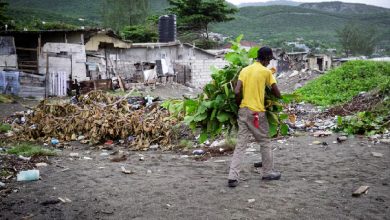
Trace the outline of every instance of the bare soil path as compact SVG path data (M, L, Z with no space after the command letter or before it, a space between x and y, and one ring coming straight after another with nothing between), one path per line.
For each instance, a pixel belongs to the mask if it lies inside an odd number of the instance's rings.
M364 138L351 138L341 144L331 143L336 139L335 135L323 138L317 138L306 135L290 138L284 143L275 142L275 165L282 173L282 180L269 182L262 181L252 167L252 163L259 160L259 151L248 153L244 162L242 177L246 179L236 188L232 189L225 186L230 157L211 158L207 161L196 161L191 158L182 158L179 154L165 153L157 151L143 153L145 161L140 161L140 152L130 152L125 162L111 162L107 156L101 156L102 151L90 149L83 145L72 145L73 149L63 150L56 158L51 158L49 166L40 168L41 180L33 182L11 182L6 185L15 191L0 198L0 219L90 219L388 219L390 215L390 145L374 144ZM361 185L371 186L367 193L356 198L351 193ZM58 198L69 198L72 202L42 205ZM327 146L311 144L316 140L329 143ZM122 166L135 174L125 174L120 171ZM79 152L79 157L73 158L68 155L72 152ZM383 157L374 157L371 152L383 153ZM256 199L251 204L248 199Z

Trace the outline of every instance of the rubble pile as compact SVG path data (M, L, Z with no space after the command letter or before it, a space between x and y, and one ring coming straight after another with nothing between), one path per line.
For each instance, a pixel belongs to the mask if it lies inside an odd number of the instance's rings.
M169 117L168 111L159 107L158 103L153 103L147 107L143 106L136 110L126 97L121 98L110 96L101 91L93 91L85 95L79 97L77 102L69 103L56 103L52 104L45 100L40 103L36 108L23 114L19 113L13 121L13 133L12 138L20 140L36 140L49 141L53 138L63 141L83 140L83 142L95 144L104 142L108 140L121 140L122 144L125 140L132 149L139 150L147 148L154 143L168 148L172 140L172 127L177 123L175 119Z

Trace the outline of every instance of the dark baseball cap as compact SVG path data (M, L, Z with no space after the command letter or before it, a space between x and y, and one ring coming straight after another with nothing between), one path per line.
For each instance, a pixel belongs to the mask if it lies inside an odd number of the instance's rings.
M263 47L262 47L258 50L258 54L257 59L260 60L268 60L277 59L273 56L273 52L271 48L266 46Z

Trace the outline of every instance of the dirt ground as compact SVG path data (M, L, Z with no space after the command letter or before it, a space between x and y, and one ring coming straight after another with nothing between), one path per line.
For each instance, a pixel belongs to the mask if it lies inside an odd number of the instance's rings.
M100 155L107 152L76 143L72 144L72 148L59 151L59 156L50 158L48 167L39 168L42 180L31 182L17 182L13 179L5 183L12 192L0 195L0 219L222 219L390 219L390 145L376 144L363 137L350 138L341 144L334 144L337 135L319 138L305 133L299 136L288 138L286 142L274 140L275 167L282 172L282 179L278 181L262 181L259 175L252 166L253 162L260 160L259 148L254 152L248 152L243 163L240 185L232 189L227 187L227 176L230 156L212 158L206 161L195 161L193 157L186 158L179 154L159 151L143 152L133 152L123 149L128 155L127 160L120 162L111 162L108 156ZM0 113L3 117L13 111L23 109L19 104L7 105L0 104ZM357 197L352 197L352 192L362 185L370 186L368 193ZM60 198L68 198L70 202L61 202L54 204L47 204ZM135 173L125 174L121 172L121 166ZM329 145L314 145L313 141L325 142ZM383 157L373 157L372 152L382 153ZM71 157L69 153L79 153L79 157ZM145 157L141 162L139 153ZM256 200L250 203L250 199Z

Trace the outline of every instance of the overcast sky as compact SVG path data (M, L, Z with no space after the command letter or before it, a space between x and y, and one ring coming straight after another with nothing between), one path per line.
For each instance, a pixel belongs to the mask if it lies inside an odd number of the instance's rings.
M354 3L361 3L365 4L374 5L382 7L390 8L390 0L340 0L343 2ZM234 4L238 4L246 2L266 2L270 0L226 0ZM296 2L317 2L332 1L336 1L334 0L296 0Z

